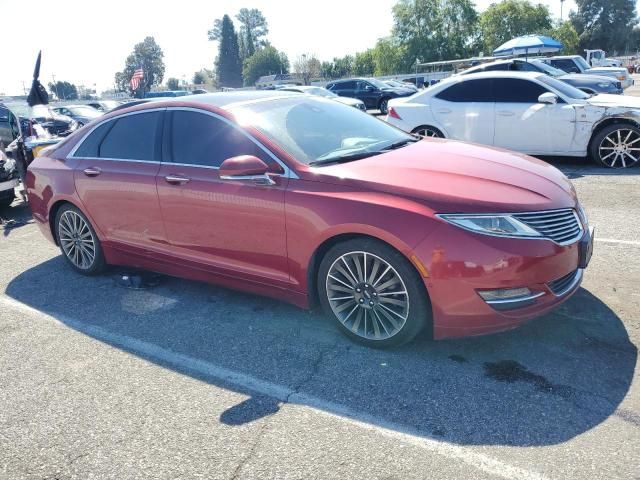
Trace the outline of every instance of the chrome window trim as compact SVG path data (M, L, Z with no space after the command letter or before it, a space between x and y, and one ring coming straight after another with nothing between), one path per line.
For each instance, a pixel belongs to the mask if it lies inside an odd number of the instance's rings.
M456 213L452 214L444 213L438 213L434 215L448 224L476 234L488 236L496 238L504 238L524 240L545 240L561 246L567 246L572 245L579 241L584 235L585 229L579 215L574 207L546 210L540 210L523 212L493 213L483 213L479 214L471 213ZM542 234L538 236L512 235L507 235L493 234L471 229L463 226L453 224L443 217L468 216L489 216L514 216L526 214L540 214L561 212L571 210L577 221L579 232L576 237L570 239L564 242L558 242Z
M258 140L249 134L237 124L222 116L213 112L193 107L171 107L166 107L166 111L189 111L202 114L207 115L222 121L233 128L237 130L256 145L274 161L283 168L284 173L280 174L282 177L289 178L299 179L298 175ZM188 164L173 162L164 162L162 163L177 165L196 167L202 167L212 169L219 169L219 167Z
M123 159L100 157L76 157L75 153L91 134L99 127L105 124L128 116L152 112L162 112L167 109L163 107L161 108L147 109L126 113L105 119L97 123L78 141L67 156L69 158L83 158L95 160L110 160L134 162L161 163L155 160L143 160Z

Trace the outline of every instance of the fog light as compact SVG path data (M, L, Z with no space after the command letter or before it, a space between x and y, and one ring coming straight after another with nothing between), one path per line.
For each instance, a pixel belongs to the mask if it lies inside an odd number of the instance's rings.
M488 290L478 291L478 293L484 300L488 302L492 302L508 300L513 300L517 299L521 297L528 297L531 295L531 291L525 287L520 288L502 289L492 290Z

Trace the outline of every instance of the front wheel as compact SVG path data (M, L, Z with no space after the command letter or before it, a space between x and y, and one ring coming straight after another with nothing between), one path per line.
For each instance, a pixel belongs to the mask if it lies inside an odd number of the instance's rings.
M426 125L428 126L421 126L416 128L411 132L421 138L444 138L443 133L438 129L434 127Z
M106 263L99 239L89 221L81 211L72 205L65 205L59 209L56 215L55 224L56 235L63 255L74 270L85 275L96 275L104 270Z
M380 112L384 115L388 114L388 103L389 99L387 98L385 98L380 101L379 108Z
M640 129L633 125L629 124L614 124L606 127L599 131L594 137L591 144L590 151L591 157L598 163L606 167L613 168L628 168L636 166L640 163Z
M409 342L423 329L431 318L429 302L422 280L413 267L404 256L387 245L372 239L355 239L338 244L330 249L322 260L318 274L318 286L320 301L326 314L333 318L342 332L359 343L373 347L393 347Z

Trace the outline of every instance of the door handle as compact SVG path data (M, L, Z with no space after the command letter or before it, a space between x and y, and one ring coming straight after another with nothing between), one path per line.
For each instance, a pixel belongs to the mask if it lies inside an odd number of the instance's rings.
M498 114L502 116L513 116L515 115L514 112L510 111L506 111L502 110L504 111L498 111Z
M446 114L452 113L452 110L450 109L446 109L442 108L444 109L439 109L438 108L437 113Z
M89 167L85 169L84 168L83 172L86 176L90 177L94 177L100 175L101 171L99 168L95 167Z
M182 176L176 175L166 175L165 178L166 182L173 185L183 185L189 182L190 180L191 179Z

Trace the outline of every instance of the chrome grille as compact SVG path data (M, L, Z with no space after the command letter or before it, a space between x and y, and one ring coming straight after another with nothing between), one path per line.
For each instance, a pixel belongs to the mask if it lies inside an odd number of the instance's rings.
M578 240L582 237L583 229L576 213L573 209L562 209L560 210L555 210L536 212L531 212L514 214L513 217L529 226L544 236L562 245L570 244Z
M578 277L582 274L582 270L578 269L558 279L548 283L548 285L552 292L557 296L561 296L571 290L579 279Z

